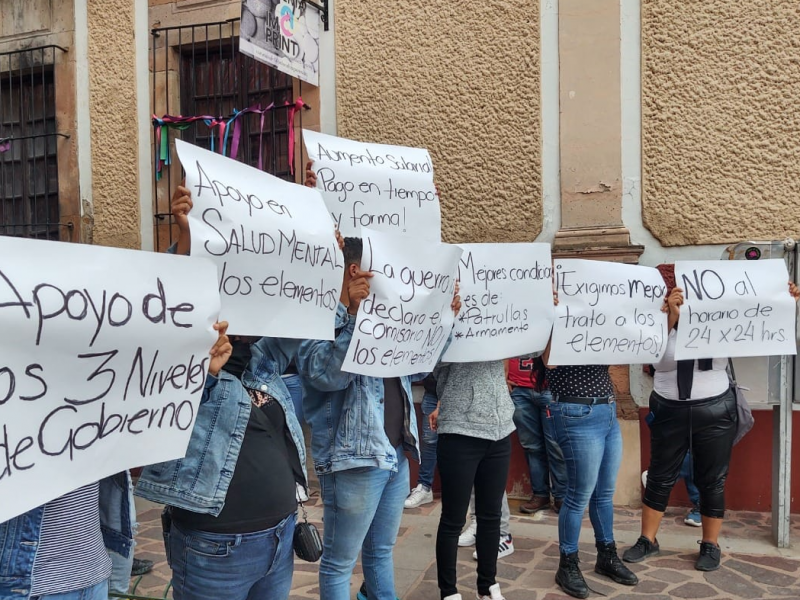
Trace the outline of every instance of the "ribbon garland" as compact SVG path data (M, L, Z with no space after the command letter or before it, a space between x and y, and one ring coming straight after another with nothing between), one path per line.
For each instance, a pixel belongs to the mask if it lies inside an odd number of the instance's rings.
M290 173L294 176L294 153L295 147L294 118L298 111L307 106L300 96L294 103L286 102L282 106L272 103L265 107L258 104L239 111L235 109L230 117L214 117L209 115L191 116L190 117L166 115L160 118L153 114L152 120L155 131L155 146L157 150L155 162L155 174L157 182L162 178L164 166L169 166L171 162L169 143L169 129L182 131L188 128L191 124L201 121L211 130L217 129L219 140L215 142L215 135L211 136L211 151L215 153L217 144L222 155L237 159L241 136L241 116L245 114L260 114L259 150L258 169L263 171L263 131L266 112L280 108L287 108L288 142L288 150ZM228 151L231 128L234 132L230 136L230 155ZM0 152L4 151L0 146Z

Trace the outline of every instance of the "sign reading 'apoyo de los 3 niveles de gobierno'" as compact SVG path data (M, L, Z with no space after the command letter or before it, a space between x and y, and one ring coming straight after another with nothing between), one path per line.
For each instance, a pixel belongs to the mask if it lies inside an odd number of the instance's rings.
M684 290L684 304L681 308L675 355L677 360L755 356L796 355L796 303L787 290L789 277L784 260L773 259L754 261L684 261L675 263L676 284Z
M208 371L209 352L218 334L212 329L220 308L214 264L206 260L75 244L0 237L0 408L0 523L80 487L126 469L182 457L186 451Z
M416 239L401 235L364 229L362 233L364 247L361 265L362 270L372 272L373 276L370 280L370 294L362 301L358 312L354 331L342 369L343 371L377 377L394 377L430 372L439 360L451 333L454 317L451 306L453 300L457 278L457 266L462 250L457 246Z
M317 177L317 187L321 190L327 206L340 232L345 236L361 236L362 228L408 235L436 242L441 241L441 218L439 198L433 177L433 165L429 152L425 149L360 142L310 131L302 130L307 151Z
M550 245L541 243L507 243L503 244L461 244L463 253L460 259L458 275L463 309L456 318L452 341L442 359L446 362L472 362L504 359L539 352L545 349L551 332L554 314L552 287L552 267Z
M343 257L336 240L334 227L319 191L282 180L236 161L178 140L176 147L186 174L186 187L192 192L193 208L189 214L192 256L209 257L218 266L219 288L222 303L221 318L229 322L231 334L309 339L334 339L335 312L338 306L344 270Z
M666 292L666 285L659 271L650 267L598 261L564 259L555 261L556 286L559 303L556 309L549 361L551 365L626 364L647 364L659 362L663 354L667 339L667 315L661 310Z

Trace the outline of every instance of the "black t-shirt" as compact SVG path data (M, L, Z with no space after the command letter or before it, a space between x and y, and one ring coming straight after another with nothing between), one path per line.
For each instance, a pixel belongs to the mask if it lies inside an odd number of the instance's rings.
M571 397L604 397L613 395L614 391L610 378L607 365L581 365L577 366L559 366L553 369L548 369L546 374L549 387L552 393L556 395Z
M429 374L422 382L426 393L431 394L435 396L437 395L437 384L433 374Z
M384 430L389 440L393 447L397 447L403 442L404 432L406 404L401 383L399 378L386 378L383 380L384 386Z
M240 534L262 531L274 527L297 509L296 482L303 478L298 454L287 428L284 411L278 402L265 394L249 391L254 401L239 455L227 493L223 509L218 517L207 514L173 508L173 518L178 525L186 528L215 533Z

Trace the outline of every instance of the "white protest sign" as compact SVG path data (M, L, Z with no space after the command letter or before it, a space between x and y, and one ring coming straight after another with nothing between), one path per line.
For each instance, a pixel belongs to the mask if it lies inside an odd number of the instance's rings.
M0 523L80 487L129 468L184 457L207 374L210 350L218 335L212 328L220 308L214 266L210 261L85 245L0 237L0 411Z
M242 0L239 42L239 51L282 72L307 82L315 86L319 86L319 38L320 14L318 9L309 5L305 0Z
M437 242L441 240L441 217L438 193L434 184L432 160L427 150L407 147L364 143L306 130L302 131L309 158L314 161L313 169L317 176L317 187L322 191L325 202L342 235L359 237L363 226L378 231L406 234Z
M462 244L463 253L460 259L458 276L463 309L456 319L452 341L442 359L446 362L475 362L505 359L544 350L551 333L554 314L550 244L538 243L510 243L506 244Z
M783 260L773 259L754 261L688 261L675 263L676 285L683 289L685 302L681 308L675 354L677 360L754 356L795 355L797 350L795 329L796 303L788 291L789 274Z
M396 377L431 371L437 363L451 332L454 318L451 306L455 290L457 265L462 252L460 247L364 229L363 234L363 252L361 268L374 274L370 281L370 295L362 301L358 313L353 338L349 346L342 371L378 377Z
M176 147L186 174L186 186L192 193L193 210L189 213L192 255L211 258L218 266L219 290L222 301L221 319L230 322L229 333L234 334L309 339L333 339L335 320L343 277L343 258L335 237L333 224L318 191L279 179L239 162L177 140Z
M553 365L626 364L646 364L658 362L663 354L667 338L667 316L661 310L667 287L658 270L649 267L607 262L565 259L555 261L556 284L559 303L556 308L549 363Z

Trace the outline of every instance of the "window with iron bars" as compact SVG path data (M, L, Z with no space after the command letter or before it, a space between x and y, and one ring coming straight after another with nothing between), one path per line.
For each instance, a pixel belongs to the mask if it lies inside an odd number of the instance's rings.
M55 86L53 69L56 47L50 46L0 54L0 235L59 240L59 210Z
M293 180L288 149L289 129L288 112L283 105L293 102L294 80L289 76L240 53L238 49L238 37L234 35L235 20L228 22L158 29L153 30L152 64L164 65L166 72L177 71L179 101L174 100L175 89L170 92L169 78L163 78L164 86L157 86L158 73L153 72L153 106L165 109L162 114L230 116L235 109L240 110L255 105L265 107L273 103L277 108L266 113L262 130L261 115L247 114L241 117L241 135L237 160L256 167L261 159L263 170L275 176L288 180ZM169 199L179 183L179 175L171 169L165 169L164 181L155 183L154 197L156 221L156 251L162 251L175 240L176 233L169 207ZM208 149L212 147L212 135L218 145L218 131L209 129L203 122L195 122L183 130L163 130L170 135L170 145L175 137ZM164 98L155 97L158 89L163 89ZM177 159L171 147L172 161Z

